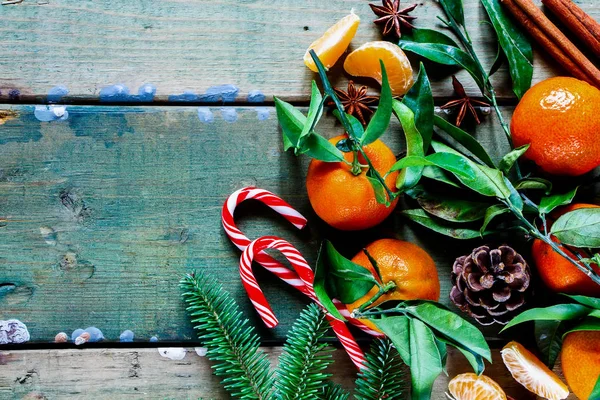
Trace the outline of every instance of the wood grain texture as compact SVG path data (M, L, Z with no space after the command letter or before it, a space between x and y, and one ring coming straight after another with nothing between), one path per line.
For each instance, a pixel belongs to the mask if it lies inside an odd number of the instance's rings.
M189 90L200 95L212 86L231 84L239 88L238 101L245 101L252 90L260 90L269 100L275 95L291 100L306 101L310 92L310 80L316 77L303 65L302 58L306 48L330 26L353 9L363 20L351 48L381 38L379 29L371 22L375 17L365 0L296 1L292 0L277 1L277 6L270 0L221 1L203 0L167 0L158 2L113 0L100 2L85 0L74 3L68 0L35 1L27 0L20 3L0 7L0 31L2 38L0 61L4 71L0 79L0 100L47 102L47 93L55 86L65 86L70 91L62 101L98 102L101 89L118 84L125 85L134 96L145 83L157 86L155 101L169 101L169 96ZM488 18L477 0L465 0L466 21L484 65L491 66L497 51L493 32L488 24L480 23ZM418 27L441 29L441 25L435 17L442 14L434 0L421 0L415 12ZM536 54L534 82L561 72L544 56ZM494 76L499 96L513 98L507 71L505 67ZM442 73L434 77L434 91L437 96L451 96L452 92L449 76ZM595 0L582 0L577 3L595 18L600 18L600 4ZM458 76L471 94L479 93L471 78L461 71ZM336 84L344 85L345 79L340 61L333 70Z
M448 304L450 266L455 258L470 251L474 243L458 242L420 228L401 218L398 211L382 225L359 234L331 230L313 214L305 193L304 180L308 159L283 152L274 109L267 109L271 118L258 121L256 108L213 109L214 123L201 123L196 107L121 107L67 106L67 121L39 122L33 106L16 106L9 109L15 117L6 121L0 130L0 282L14 288L0 292L0 319L17 318L29 327L34 342L51 341L58 332L93 326L101 328L108 340L116 340L122 330L131 329L142 342L156 335L160 340L189 341L195 337L185 315L177 279L186 272L196 268L216 277L246 310L255 327L263 327L247 301L237 270L239 252L226 239L220 224L220 208L228 195L242 186L254 185L276 192L309 218L309 229L299 233L282 218L262 206L248 204L241 207L238 216L240 227L251 238L273 233L293 241L312 265L321 238L330 238L349 258L374 239L393 236L418 243L435 258L442 284L441 302ZM264 340L282 339L307 300L259 269L258 278L282 325L273 331L260 330ZM490 115L478 129L480 141L500 155L507 142ZM405 147L396 121L383 139L398 153ZM318 127L325 136L333 136L341 129L330 115ZM232 124L221 117L235 112L238 120ZM484 331L494 337L498 328Z
M157 349L142 348L136 349L37 350L0 352L0 397L19 399L129 399L136 398L163 399L230 398L220 385L219 379L212 375L209 361L199 356L190 348L185 358L179 361L169 360L159 355ZM494 351L493 356L495 363L486 367L486 375L491 376L501 385L507 394L518 400L536 399L534 395L528 392L514 380L503 365L498 351ZM471 370L468 364L458 352L450 350L448 361L448 377L442 374L435 383L432 400L444 400L449 380L456 375ZM335 371L333 380L349 390L353 390L356 371L346 355L339 350L334 353L335 362L331 368ZM276 365L278 356L282 353L280 347L265 348L269 354L272 365ZM577 400L572 394L567 400ZM558 365L554 370L560 374Z

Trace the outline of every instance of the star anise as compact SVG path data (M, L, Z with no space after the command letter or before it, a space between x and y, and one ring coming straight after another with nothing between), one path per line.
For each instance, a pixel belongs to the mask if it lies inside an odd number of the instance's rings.
M417 7L417 3L400 10L400 0L382 0L383 6L378 6L371 4L369 4L373 12L380 17L374 21L377 24L384 24L383 36L387 36L393 29L397 37L401 38L401 25L409 29L416 28L410 23L418 17L408 15Z
M369 106L371 104L377 101L379 97L367 95L367 88L365 85L358 88L354 85L354 82L350 80L347 87L347 92L337 88L334 89L344 107L345 112L358 118L363 125L366 125L366 121L365 116L369 117L373 112Z
M456 126L460 127L466 114L467 110L472 114L477 124L480 124L480 120L474 106L475 105L483 107L491 107L488 103L470 98L466 93L463 86L453 74L452 79L453 88L455 92L459 97L458 99L450 101L441 107L443 109L448 109L458 107L460 107L456 121Z

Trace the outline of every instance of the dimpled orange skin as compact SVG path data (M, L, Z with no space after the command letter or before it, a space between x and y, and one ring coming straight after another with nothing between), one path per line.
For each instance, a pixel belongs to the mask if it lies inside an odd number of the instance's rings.
M396 285L395 289L381 296L373 305L374 306L390 300L412 300L417 299L438 301L440 294L440 284L438 274L433 260L427 252L418 246L412 243L395 239L380 239L368 245L365 249L377 263L384 284L393 281ZM376 277L376 272L364 251L360 251L351 261L370 270ZM375 286L370 292L352 304L347 305L348 310L353 311L372 297L379 291Z
M306 183L309 200L316 214L328 224L336 229L345 230L360 230L370 228L380 223L391 214L397 203L397 199L388 207L377 202L374 191L366 176L366 168L361 174L356 176L351 173L350 166L342 162L324 162L314 159L310 163L307 174ZM377 171L383 176L392 166L396 161L396 157L388 147L380 139L364 147L364 151ZM398 173L394 172L388 175L385 181L387 186L395 191L395 184ZM328 140L334 145L348 136L342 135ZM353 159L353 153L344 153L345 159L351 163ZM362 165L366 161L359 157Z
M533 161L544 171L550 174L576 176L589 172L600 164L600 91L587 83L571 77L558 77L545 80L535 85L527 91L515 109L511 122L511 132L515 147L531 144L524 157Z
M564 338L561 353L561 363L564 376L572 392L580 399L588 399L600 374L600 331L580 331L570 333Z
M600 286L593 281L570 262L553 250L550 246L538 239L535 239L532 246L532 256L540 277L546 286L556 293L564 293L576 295L583 295L595 297L600 297ZM563 207L552 213L552 217L556 219L567 212L582 208L593 208L599 206L591 204L578 203ZM575 259L577 258L573 253L563 247L564 251ZM592 265L599 274L600 270L595 264ZM559 241L553 237L554 242Z

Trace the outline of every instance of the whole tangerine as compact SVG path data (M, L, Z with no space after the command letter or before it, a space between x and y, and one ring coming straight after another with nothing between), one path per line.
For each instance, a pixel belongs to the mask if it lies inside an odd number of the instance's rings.
M600 164L600 90L583 81L568 77L555 77L540 82L529 89L516 107L511 122L511 132L514 146L531 145L523 157L533 161L546 173L558 175L578 176L590 171Z
M600 286L575 266L568 260L553 250L549 245L538 239L535 239L532 246L532 256L540 277L546 286L555 292L596 297L600 296ZM552 214L552 218L556 219L567 212L582 208L594 208L599 206L591 204L579 203L575 203L561 208ZM568 249L561 245L562 250L575 260L577 260L576 255ZM591 266L600 274L600 269L595 263ZM558 239L551 237L554 242L559 243Z
M596 382L600 375L600 331L575 331L566 335L563 341L561 353L561 363L564 376L572 392L580 399L589 399Z
M397 199L388 207L384 204L378 203L373 188L366 175L366 168L358 175L353 174L349 165L343 162L325 162L314 159L309 164L306 180L306 184L309 200L316 214L329 225L339 230L360 230L370 228L380 223L390 215L397 203ZM387 173L396 161L395 155L382 141L377 140L369 145L364 146L364 150L376 171L383 175ZM385 180L386 185L395 191L395 184L398 172L388 174ZM328 140L334 145L348 136L342 135ZM348 162L352 162L354 156L351 151L343 155ZM358 156L361 164L365 163L364 157Z

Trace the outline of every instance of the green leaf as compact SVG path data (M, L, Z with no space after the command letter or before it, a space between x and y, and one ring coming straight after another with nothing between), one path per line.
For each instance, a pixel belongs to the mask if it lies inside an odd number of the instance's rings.
M321 304L331 315L340 320L345 321L345 319L338 310L331 298L337 294L333 293L329 294L327 291L327 285L326 280L328 276L328 265L323 254L323 245L321 245L318 253L314 277L313 288L318 299Z
M441 337L436 337L436 339L456 348L458 350L463 354L473 369L478 376L484 372L485 368L483 357L469 350L463 346L459 343L453 341L447 338Z
M423 170L423 176L446 184L458 188L462 187L456 183L447 172L440 168L436 166L425 166Z
M514 149L505 155L501 160L499 164L499 168L504 174L508 174L514 165L517 160L527 151L531 144L527 144Z
M382 183L376 177L370 167L366 174L367 179L373 188L376 200L380 204L389 204L387 193Z
M484 78L481 73L477 64L469 54L462 50L456 47L444 44L428 43L419 43L402 40L400 40L399 45L401 49L413 53L437 63L445 65L456 66L461 67L468 71L477 84L480 90L484 91Z
M426 324L417 319L409 319L411 362L410 366L412 387L411 395L411 399L416 400L430 400L433 384L436 379L443 371L440 353L436 344L435 335Z
M402 34L402 40L406 41L410 41L420 43L431 43L442 44L458 48L459 46L452 38L446 35L438 30L427 29L421 28L417 28Z
M458 155L447 153L435 153L426 157L426 158L418 156L410 156L402 158L395 163L390 170L391 172L411 167L420 166L437 166L452 173L456 176L465 179L475 179L475 172L464 157Z
M326 162L339 162L344 160L343 153L334 145L326 139L314 132L304 138L305 140L302 146L302 151L311 157Z
M486 232L482 235L479 230L465 228L461 228L460 225L454 225L439 219L436 219L432 217L423 210L419 209L402 210L402 215L421 225L438 233L457 239L466 240L480 238L483 236L491 234L493 232Z
M364 133L360 138L360 142L362 145L366 145L375 141L387 130L390 122L392 111L392 94L383 60L380 60L380 64L382 76L382 85L379 103L376 111L373 115Z
M447 194L443 195L439 195L428 191L421 186L417 187L406 193L416 200L422 208L430 214L450 222L471 222L479 220L483 218L490 204L461 199Z
M591 258L586 258L580 259L580 261L585 263L592 264L600 265L600 255L599 253L595 253Z
M552 183L546 179L540 178L530 177L519 180L515 186L516 190L543 190L547 194L551 193L552 187Z
M534 330L537 346L542 355L541 360L545 364L551 369L552 369L560 352L562 344L562 337L565 330L564 323L561 321L545 320L536 320L534 323Z
M316 124L320 118L323 112L324 104L324 100L321 94L315 81L313 79L312 84L311 99L308 112L304 126L300 135L300 139L311 134Z
M412 361L411 356L410 345L409 318L405 316L395 316L391 317L387 317L378 319L374 318L369 318L369 320L375 324L393 343L398 351L404 363L410 366Z
M300 135L304 126L306 123L306 118L302 113L289 103L283 101L276 97L274 97L275 106L279 124L282 129L284 145L284 150L286 151L291 148L298 147Z
M599 376L589 397L588 400L600 399L600 376Z
M459 25L464 25L465 21L464 20L464 16L463 5L462 0L440 0L440 3L446 14L448 16L454 19Z
M496 33L499 43L505 54L509 64L509 69L513 84L513 90L519 99L521 98L531 85L533 70L533 54L531 45L525 35L517 26L504 10L499 1L495 0L481 0L485 8Z
M407 105L396 100L394 100L392 104L393 109L399 120L406 137L407 157L416 156L424 157L423 140L420 133L415 126L415 116L413 112ZM415 186L419 181L422 175L423 165L404 168L398 176L396 183L396 187L402 192Z
M329 276L327 278L332 280L332 284L335 288L339 300L346 305L354 302L368 293L378 283L372 274L369 270L343 257L333 246L330 241L325 241L325 252L327 259Z
M357 137L361 137L364 133L364 129L362 124L357 118L350 114L345 113L345 115L351 126L354 131L354 133ZM339 111L336 108L332 113L341 123L342 121ZM343 151L345 150L339 149Z
M434 124L447 133L455 140L484 163L488 166L493 168L495 167L494 163L489 155L480 143L471 135L440 117L436 115L434 118Z
M523 199L522 198L520 193L515 189L510 180L506 177L504 177L504 181L506 186L509 190L510 191L510 195L508 198L508 202L513 205L512 206L520 211L522 211L524 207Z
M447 347L446 343L438 338L434 335L436 346L437 346L441 361L442 368L444 373L448 376L448 373L446 369L447 353Z
M564 295L574 300L580 304L596 309L600 310L600 298L597 298L580 295L570 295L566 294Z
M567 321L580 318L588 315L592 310L589 308L579 304L560 304L544 308L537 308L524 311L511 320L500 332L504 331L514 326L528 321L547 320Z
M341 151L345 153L353 151L352 150L352 144L350 139L349 138L345 138L338 141L335 146L337 148Z
M484 220L480 232L483 234L486 230L490 222L496 217L503 214L511 212L507 207L497 204L499 205L493 205L488 208L485 212Z
M500 68L506 60L506 57L502 50L501 46L498 43L497 48L496 55L493 63L491 67L490 68L488 75L490 77L496 73Z
M600 319L596 318L584 318L580 323L576 325L565 331L562 337L563 339L569 333L577 331L600 331Z
M425 323L435 331L449 339L461 345L491 362L491 351L483 335L479 329L458 315L443 307L441 304L428 301L411 301L406 304L413 304L406 307L407 312Z
M564 205L570 204L575 196L577 191L578 187L573 188L575 189L563 194L557 194L545 197L541 199L539 207L539 212L542 214L548 214L557 207Z
M551 232L554 235L564 244L577 247L584 247L595 248L600 247L600 208L582 208L567 213L558 218L556 222L552 225Z
M421 62L418 78L411 88L402 99L402 103L409 107L414 114L415 125L422 138L422 148L425 153L430 144L433 132L434 102L430 83L424 67Z

